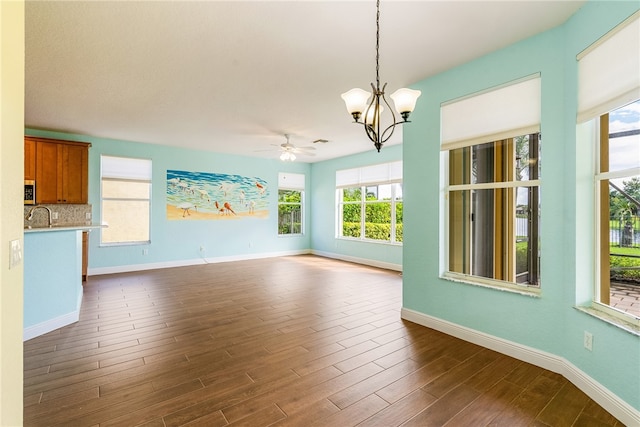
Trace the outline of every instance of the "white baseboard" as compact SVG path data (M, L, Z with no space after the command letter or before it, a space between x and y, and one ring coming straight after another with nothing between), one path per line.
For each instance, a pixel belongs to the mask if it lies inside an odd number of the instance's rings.
M533 348L484 333L406 308L401 309L401 318L464 340L507 355L557 373L562 375L601 406L626 425L631 426L640 426L640 412L564 358Z
M40 323L35 325L24 328L23 333L23 342L67 325L77 322L79 319L79 310L77 310Z
M310 251L312 254L329 258L341 260L370 266L386 269L397 271L402 271L402 265L380 261L368 259L349 256L341 254L315 250Z
M308 249L301 250L261 253L218 257L206 257L193 259L152 263L124 265L119 266L91 268L88 269L88 276L129 272L177 267L207 264L257 259L307 254L312 252Z

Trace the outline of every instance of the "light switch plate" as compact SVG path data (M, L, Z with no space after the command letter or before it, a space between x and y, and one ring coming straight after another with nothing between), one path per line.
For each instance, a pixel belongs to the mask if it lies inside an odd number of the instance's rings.
M15 268L21 263L22 259L22 252L21 247L20 240L11 240L10 243L10 258L9 269Z

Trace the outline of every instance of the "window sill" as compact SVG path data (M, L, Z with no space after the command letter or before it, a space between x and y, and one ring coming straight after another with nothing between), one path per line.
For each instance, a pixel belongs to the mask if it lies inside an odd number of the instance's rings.
M100 243L98 246L102 248L110 247L114 247L131 246L150 245L150 240L145 240L147 241L142 241L122 242L118 242Z
M358 238L352 238L344 237L338 236L340 237L336 237L337 240L366 243L379 244L395 246L402 246L402 242L394 242L379 240L372 239Z
M499 291L514 293L525 296L539 298L541 295L541 289L536 287L531 287L523 285L517 285L507 282L495 280L480 278L473 276L449 272L445 272L441 277L442 279L454 282L491 289Z
M624 314L605 306L593 302L590 306L575 306L574 308L582 312L594 317L611 325L619 328L633 335L640 337L640 319L635 318ZM624 318L628 316L628 320Z

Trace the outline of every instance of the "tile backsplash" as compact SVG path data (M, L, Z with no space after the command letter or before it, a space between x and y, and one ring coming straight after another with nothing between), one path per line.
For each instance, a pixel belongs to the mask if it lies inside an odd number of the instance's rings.
M51 209L53 219L52 220L52 225L88 225L92 223L92 205L88 204L42 204L38 205L24 205L24 227L46 227L48 224L48 213L46 209L38 208L33 213L32 221L26 221L27 216L31 209L38 206L45 206Z

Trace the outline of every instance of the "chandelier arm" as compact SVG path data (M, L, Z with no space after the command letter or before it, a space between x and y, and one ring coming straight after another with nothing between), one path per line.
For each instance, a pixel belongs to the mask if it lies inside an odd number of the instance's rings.
M379 142L380 144L384 144L393 134L395 130L395 126L399 123L396 121L396 117L392 107L390 105L383 93L382 98L388 109L391 114L391 124L382 132L378 134ZM386 82L385 85L386 88Z
M367 136L374 144L378 142L378 133L377 133L375 128L372 126L368 124L364 124Z

